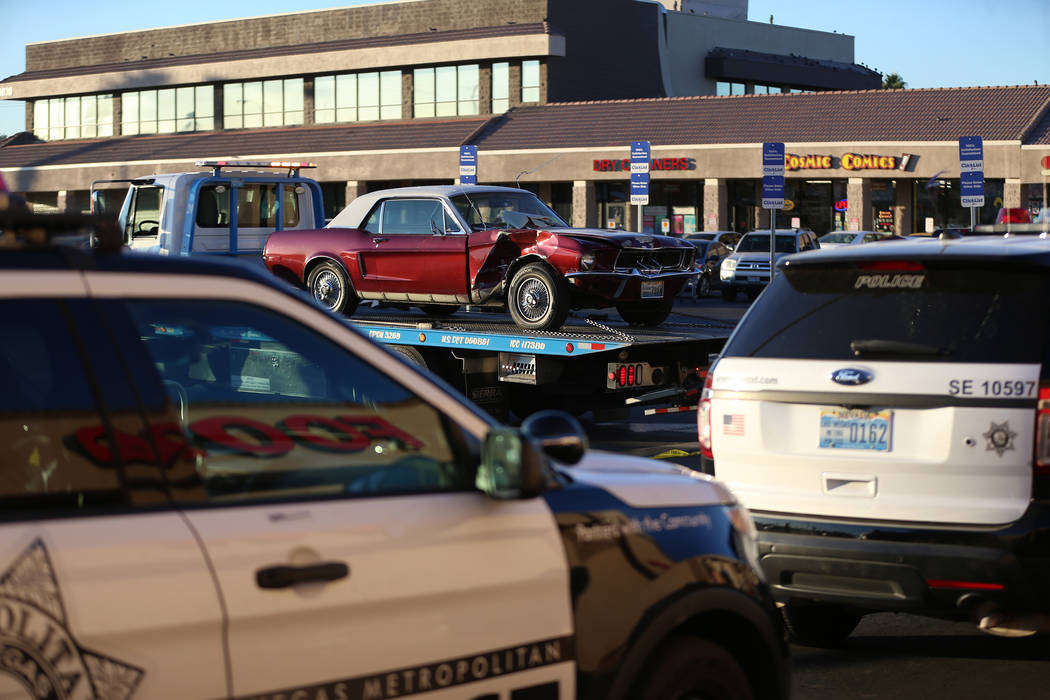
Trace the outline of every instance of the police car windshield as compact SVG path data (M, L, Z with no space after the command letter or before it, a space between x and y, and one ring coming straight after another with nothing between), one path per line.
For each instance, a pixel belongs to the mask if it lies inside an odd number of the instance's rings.
M770 237L768 233L757 232L749 234L742 238L737 247L735 252L769 252L769 241ZM781 253L792 253L797 252L794 235L778 235L776 237L776 252Z

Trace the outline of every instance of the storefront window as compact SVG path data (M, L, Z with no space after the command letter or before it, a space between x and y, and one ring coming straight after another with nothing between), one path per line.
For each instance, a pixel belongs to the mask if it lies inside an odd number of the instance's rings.
M955 227L968 228L971 223L970 209L961 206L958 179L932 179L928 181L922 179L914 181L914 221L913 230L917 232L932 231L938 228ZM985 206L977 210L977 224L993 224L999 209L1003 204L1004 180L998 180L985 180Z
M756 194L759 185L758 181L749 179L750 180L728 180L726 184L728 200L728 222L719 222L719 227L726 230L731 230L743 233L756 229L757 205L761 203Z
M818 236L831 231L848 229L846 218L846 181L825 179L806 180L788 179L785 183L785 207L776 212L776 228L791 228L795 226L812 229Z
M703 210L703 183L689 179L688 181L650 181L650 189L649 204L642 208L642 232L678 236L697 231Z
M627 210L629 203L628 184L624 182L596 182L595 193L597 198L598 218L598 226L603 228L627 230Z
M874 230L884 232L893 233L895 220L894 213L894 207L896 203L896 182L891 180L872 180L871 185L872 225Z

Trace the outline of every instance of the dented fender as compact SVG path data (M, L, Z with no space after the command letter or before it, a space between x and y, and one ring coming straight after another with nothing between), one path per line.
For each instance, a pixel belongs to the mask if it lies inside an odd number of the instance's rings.
M470 235L468 244L470 293L473 301L480 303L495 295L504 294L510 282L509 274L515 263L524 258L531 258L545 261L561 275L578 270L581 246L578 240L546 230L526 229L508 230L500 229L477 232Z

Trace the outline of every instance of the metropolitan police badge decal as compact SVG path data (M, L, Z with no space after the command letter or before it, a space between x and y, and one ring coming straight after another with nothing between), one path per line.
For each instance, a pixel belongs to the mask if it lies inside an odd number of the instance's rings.
M0 577L0 673L13 677L25 687L32 698L82 700L130 700L144 674L143 670L81 647L73 637L68 625L58 583L46 547L41 539L36 539Z
M998 424L992 421L989 430L981 435L986 439L986 451L995 451L998 457L1002 457L1005 451L1010 450L1014 450L1014 439L1018 434L1010 429L1008 420Z

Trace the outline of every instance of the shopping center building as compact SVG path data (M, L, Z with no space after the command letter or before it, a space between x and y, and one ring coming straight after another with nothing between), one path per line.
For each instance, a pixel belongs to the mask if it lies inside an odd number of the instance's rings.
M0 98L25 102L27 130L0 142L0 169L10 189L24 193L37 210L87 209L91 182L190 170L202 159L309 160L318 166L307 173L323 183L328 217L360 193L392 186L457 181L461 145L477 146L478 183L524 186L537 192L574 224L674 232L768 227L768 212L761 208L761 143L783 141L787 150L785 203L776 224L809 226L819 233L837 229L881 229L904 233L971 221L959 202L959 137L983 138L986 206L978 212L982 222L992 221L1000 205L1038 209L1047 200L1043 158L1050 155L1050 86L883 90L878 72L854 62L853 36L747 21L747 0L400 0L329 10L304 12L27 44L25 72L0 81ZM629 205L629 143L646 139L652 146L650 202L640 209Z

